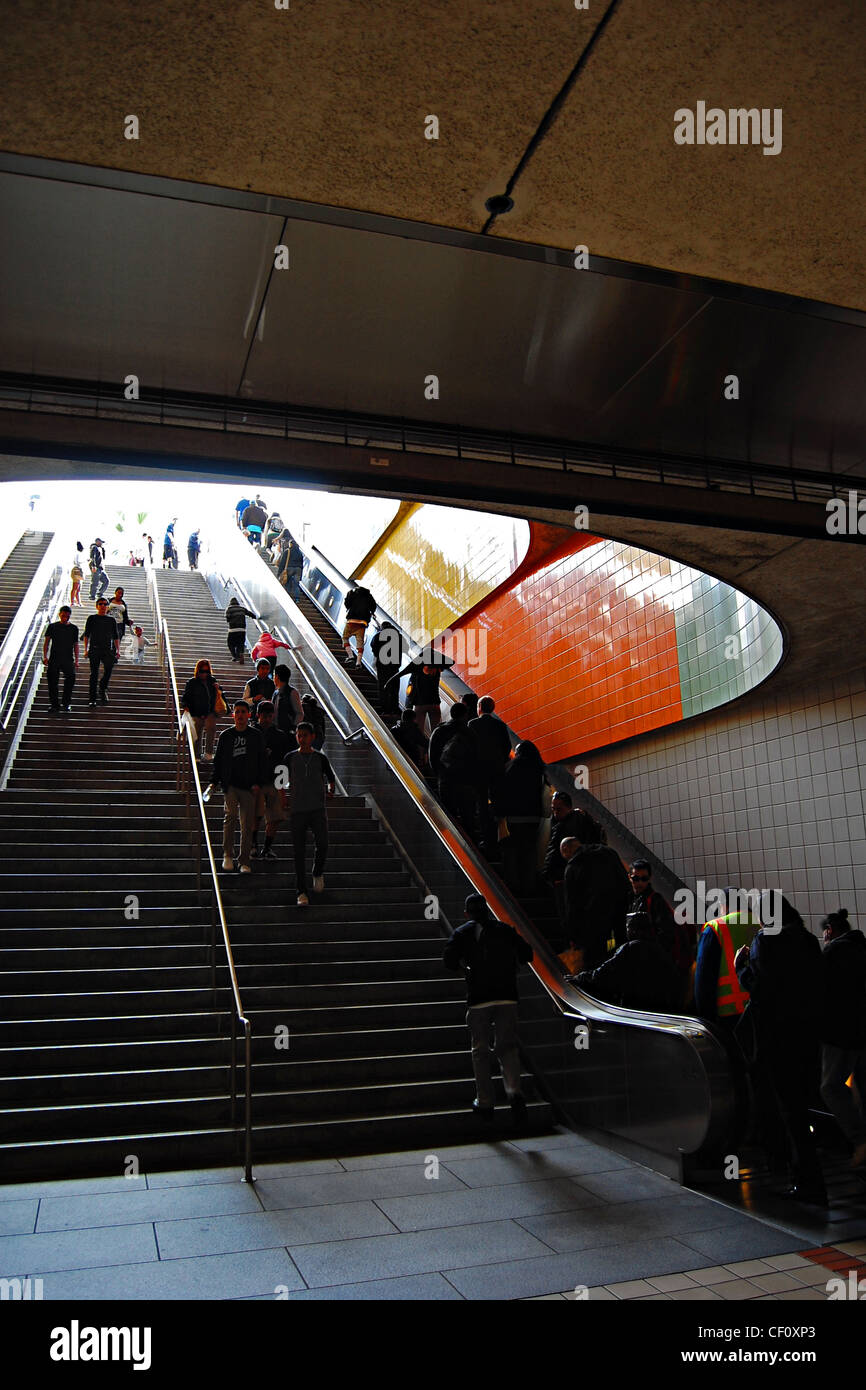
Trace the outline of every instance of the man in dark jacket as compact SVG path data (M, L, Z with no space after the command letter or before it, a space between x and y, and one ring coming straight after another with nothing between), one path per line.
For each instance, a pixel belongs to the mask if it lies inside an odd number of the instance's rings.
M108 616L108 602L103 596L96 600L97 612L87 618L84 630L84 656L90 663L89 705L95 707L98 693L100 704L108 705L107 687L119 653L119 643L117 637L117 627L113 619ZM99 678L99 666L103 667L103 676Z
M256 545L261 543L263 530L267 521L267 511L257 500L245 509L241 518L241 524L251 544Z
M362 663L365 637L367 626L376 609L376 601L368 589L359 586L350 590L345 599L345 619L342 637L344 649L346 653L345 661L347 665L360 667ZM357 654L352 650L351 641L354 636Z
M748 992L751 1000L736 1035L741 1037L747 1021L754 1028L756 1088L776 1101L787 1136L795 1183L787 1194L796 1200L826 1207L827 1199L824 1180L808 1118L809 1102L818 1077L820 1021L823 1013L821 948L816 937L806 929L798 912L783 898L781 928L761 928L749 947L743 946L736 953L734 965L741 988Z
M602 962L613 947L624 943L626 910L631 895L626 871L617 852L607 845L582 843L579 836L565 838L560 844L560 853L565 861L564 888L567 933L572 945L583 950L583 969L591 969Z
M628 922L626 942L618 948L613 956L594 969L580 972L574 982L598 999L632 1009L665 1013L678 1011L681 994L680 981L670 956L658 943L653 925L647 913L638 912L631 915Z
M258 707L258 730L262 737L265 749L266 775L256 799L256 816L251 856L274 861L277 857L272 847L280 822L286 818L287 797L285 789L276 785L278 768L285 768L287 756L298 747L293 732L291 736L277 728L274 717L274 706L271 701L262 700ZM262 819L266 820L264 848L259 850L258 839Z
M562 884L564 876L564 864L560 849L561 842L567 838L578 837L583 844L602 843L602 830L588 812L574 809L571 795L558 790L552 797L551 806L552 826L542 872L545 879L553 885Z
M444 807L473 838L477 833L477 776L476 747L467 730L468 711L462 703L454 703L451 708L449 720L435 728L430 739L428 752L431 771L438 779L440 796Z
M306 840L308 830L312 832L315 848L313 871L313 892L320 893L325 889L324 870L328 847L328 831L326 799L334 797L336 781L334 772L325 754L312 748L316 730L310 722L300 721L296 731L298 749L288 755L286 762L290 800L291 830L294 849L298 906L309 905L306 870Z
M59 609L58 620L48 625L43 637L43 663L46 667L50 707L53 712L60 712L59 687L60 674L64 677L63 699L62 706L65 712L69 712L79 661L79 630L71 621L71 606L65 604Z
M501 788L502 779L511 755L511 739L506 724L494 714L495 703L492 697L484 696L478 703L478 716L469 720L468 731L475 745L477 764L477 788L479 803L481 840L488 852L497 849L497 827L491 804L495 801Z
M391 679L399 672L405 653L403 639L398 629L390 621L383 621L372 639L371 649L374 658L382 720L390 725L399 717L399 683Z
M237 701L233 709L233 727L222 732L218 740L214 762L212 786L221 786L225 793L225 812L223 842L223 869L228 871L234 867L234 842L238 815L241 823L241 841L239 857L240 873L249 873L255 818L257 795L267 776L267 768L264 744L259 732L250 725L250 708L246 701Z
M232 597L225 611L225 618L228 625L228 631L227 642L233 661L243 664L246 639L246 617L257 619L257 615L241 605L236 597Z
M857 1168L866 1163L866 1100L863 1088L866 1077L866 939L861 931L851 928L846 908L823 919L824 1008L821 1027L822 1051L821 1095L853 1147L852 1166ZM845 1084L853 1074L856 1090Z
M486 1120L494 1119L494 1098L490 1065L490 1029L495 1029L494 1046L515 1121L520 1126L525 1122L526 1106L522 1093L517 1021L518 1009L517 973L519 966L532 960L532 948L512 927L493 918L483 896L472 893L465 899L465 909L470 919L455 931L443 954L444 965L451 970L465 969L467 984L467 1023L469 1028L477 1095L472 1108Z
M392 680L396 683L407 673L411 677L407 692L407 707L414 710L419 727L425 733L428 719L431 733L441 723L441 713L439 685L442 671L455 665L453 660L435 652L435 661L429 659L434 655L428 648L421 656L410 661Z
M251 706L251 723L257 723L258 717L258 706L263 701L272 701L275 693L275 684L270 674L271 668L270 661L263 657L256 661L256 675L244 686L243 697Z
M421 730L417 722L414 709L404 709L402 713L399 722L391 728L391 732L401 749L417 766L421 772L426 774L428 767L428 740Z
M633 895L627 909L627 916L637 913L645 913L649 916L656 940L672 961L676 969L679 981L679 1005L684 1006L688 990L694 954L686 925L675 921L673 911L667 902L652 885L650 863L642 858L633 861L628 872Z

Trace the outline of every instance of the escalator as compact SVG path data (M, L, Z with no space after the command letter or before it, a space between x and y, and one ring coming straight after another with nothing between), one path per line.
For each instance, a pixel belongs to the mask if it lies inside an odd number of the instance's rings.
M240 536L221 553L226 569L207 576L213 593L236 593L297 648L292 659L310 674L310 684L345 732L350 790L366 791L385 822L398 831L401 854L437 905L440 929L448 933L463 920L462 902L468 891L481 891L498 917L511 923L532 943L536 956L521 988L521 1035L524 1051L539 1088L566 1122L678 1179L718 1169L719 1160L736 1139L739 1123L736 1080L724 1041L700 1020L668 1015L642 1014L599 1003L570 985L540 926L529 914L535 904L518 904L489 866L449 820L414 767L403 756L377 715L375 683L370 672L345 668L339 658L342 600L351 584L316 550L307 557L301 601L295 605L278 583L271 568ZM368 753L361 776L350 776L365 747ZM234 584L226 584L230 568Z
M24 598L28 588L53 538L52 534L30 531L25 531L0 568L0 645L4 641L14 618Z

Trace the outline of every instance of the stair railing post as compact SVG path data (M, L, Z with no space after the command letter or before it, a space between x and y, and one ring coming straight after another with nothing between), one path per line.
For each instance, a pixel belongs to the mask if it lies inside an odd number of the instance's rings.
M234 1126L236 1122L237 1094L237 1023L235 1007L231 1007L230 1011L231 1021L231 1057L230 1080L231 1108L231 1122Z
M248 1184L253 1182L252 1167L252 1111L251 1088L251 1023L245 1017L244 1021L245 1039L245 1180Z

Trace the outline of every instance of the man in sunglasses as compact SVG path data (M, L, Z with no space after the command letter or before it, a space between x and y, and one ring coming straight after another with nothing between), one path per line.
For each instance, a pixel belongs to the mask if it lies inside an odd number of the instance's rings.
M651 885L651 865L644 859L637 859L630 865L629 876L633 895L628 910L628 918L637 913L645 913L651 922L655 940L671 959L676 969L679 986L679 1003L684 1004L689 987L691 968L694 957L694 951L685 927L675 921L672 910L664 898Z

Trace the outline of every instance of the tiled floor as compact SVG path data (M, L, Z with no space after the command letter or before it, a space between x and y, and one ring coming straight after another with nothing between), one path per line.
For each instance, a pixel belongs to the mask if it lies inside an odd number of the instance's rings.
M825 1298L828 1278L861 1265L866 1240L851 1241L833 1250L805 1250L804 1238L699 1195L584 1139L563 1132L538 1138L381 1155L260 1165L251 1188L231 1169L9 1185L0 1189L0 1279L40 1279L44 1299L260 1299L423 1300L556 1298L694 1300Z

